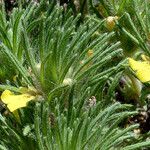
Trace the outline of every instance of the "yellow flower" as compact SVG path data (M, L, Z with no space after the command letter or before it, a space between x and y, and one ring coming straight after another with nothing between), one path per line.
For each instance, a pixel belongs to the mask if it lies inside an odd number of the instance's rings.
M145 82L149 82L150 80L150 63L147 59L147 57L143 55L144 57L144 61L135 61L134 59L130 58L128 59L129 63L129 66L133 69L131 70L135 71L135 73L137 77L140 81L144 83Z
M28 102L36 98L35 97L35 96L28 94L22 94L16 95L12 92L8 90L6 90L2 93L1 98L2 102L6 104L8 108L11 112L15 111L15 110L26 106Z

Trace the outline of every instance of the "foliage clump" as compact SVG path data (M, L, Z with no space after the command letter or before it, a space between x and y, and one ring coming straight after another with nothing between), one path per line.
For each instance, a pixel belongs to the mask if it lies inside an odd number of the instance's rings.
M149 10L150 4L148 1L136 0L131 1L125 0L121 1L93 0L47 1L49 0L35 1L4 1L0 2L0 89L1 93L0 110L0 149L24 150L28 149L53 150L64 150L93 149L98 150L121 149L125 150L138 149L144 149L150 147L149 135L150 125L149 99L150 63L149 38L150 24Z

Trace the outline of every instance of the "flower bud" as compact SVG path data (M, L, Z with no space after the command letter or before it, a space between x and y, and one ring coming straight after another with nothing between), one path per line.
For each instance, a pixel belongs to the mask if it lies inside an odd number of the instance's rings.
M117 16L110 16L106 18L106 28L110 31L112 31L114 28L116 23L114 22L119 19L118 18Z
M67 87L67 85L71 86L73 82L74 81L70 78L67 78L63 80L63 85L66 85Z

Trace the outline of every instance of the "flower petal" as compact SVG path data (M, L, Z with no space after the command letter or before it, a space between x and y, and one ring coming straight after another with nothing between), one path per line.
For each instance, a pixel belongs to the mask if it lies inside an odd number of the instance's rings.
M145 61L144 62L138 61L133 60L135 59L130 58L128 59L130 67L134 70L136 75L139 79L141 82L146 82L150 81L150 66L149 62Z
M28 104L26 103L34 99L36 97L28 94L24 94L16 95L10 91L8 90L6 90L2 93L1 98L2 102L6 104L9 110L12 112L17 109L20 108L24 107Z

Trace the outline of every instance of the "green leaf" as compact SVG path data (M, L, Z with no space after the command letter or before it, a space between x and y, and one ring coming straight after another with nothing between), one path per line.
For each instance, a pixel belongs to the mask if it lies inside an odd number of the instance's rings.
M31 83L28 78L27 71L26 70L19 61L13 53L2 43L1 45L1 49L0 49L8 58L20 73L27 83L31 85Z

